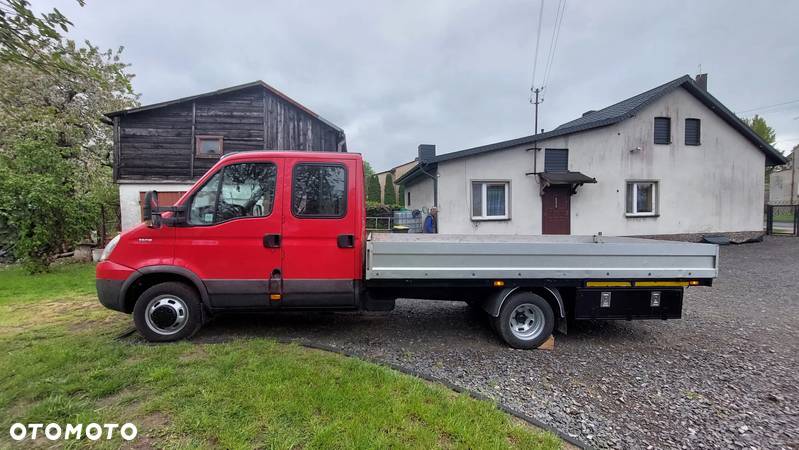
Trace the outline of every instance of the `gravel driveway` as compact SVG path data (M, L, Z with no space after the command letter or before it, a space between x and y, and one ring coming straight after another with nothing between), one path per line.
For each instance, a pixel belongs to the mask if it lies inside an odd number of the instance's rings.
M554 351L523 351L507 348L490 332L481 314L472 312L464 303L401 300L391 313L314 313L218 318L196 337L208 341L254 335L303 340L333 346L429 374L487 395L597 447L602 448L663 448L688 447L799 448L799 238L768 238L762 243L721 248L721 275L713 288L689 288L682 320L634 322L578 322L566 336L557 335Z

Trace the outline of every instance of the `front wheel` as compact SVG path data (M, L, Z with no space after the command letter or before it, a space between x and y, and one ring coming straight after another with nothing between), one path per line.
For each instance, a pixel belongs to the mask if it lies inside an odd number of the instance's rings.
M136 329L150 342L163 342L174 341L190 337L199 330L203 322L203 313L201 304L197 294L191 287L179 282L168 282L155 285L144 291L135 304L133 313Z
M553 310L546 300L535 294L528 292L523 292L514 295L506 300L500 309L498 317L492 318L493 327L503 340L512 347L522 349L531 349L539 347L550 337L554 329L555 321Z

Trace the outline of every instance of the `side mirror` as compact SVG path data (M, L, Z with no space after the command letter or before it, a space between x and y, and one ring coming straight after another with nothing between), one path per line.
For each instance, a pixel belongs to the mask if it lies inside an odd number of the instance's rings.
M154 191L149 191L145 194L143 208L143 214L145 222L147 222L150 228L155 228L160 227L161 218L160 215L157 191L153 190Z

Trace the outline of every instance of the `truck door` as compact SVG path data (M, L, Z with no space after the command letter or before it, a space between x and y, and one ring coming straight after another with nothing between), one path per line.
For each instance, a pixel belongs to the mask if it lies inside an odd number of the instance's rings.
M283 162L277 158L273 161L237 162L224 166L206 180L186 201L188 208L188 224L176 228L175 264L187 268L197 274L206 285L212 304L216 307L266 307L270 305L268 288L270 277L279 276L281 269L282 194L277 187L281 183Z
M361 239L356 222L362 202L356 193L357 160L351 159L333 162L306 160L300 158L287 158L284 182L284 195L283 253L283 307L338 307L355 306L357 286L355 280L360 278L358 267Z

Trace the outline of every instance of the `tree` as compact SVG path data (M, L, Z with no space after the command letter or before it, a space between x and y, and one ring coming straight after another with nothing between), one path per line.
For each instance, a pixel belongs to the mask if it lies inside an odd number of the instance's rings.
M390 173L388 173L385 180L383 202L388 205L395 205L397 202L396 188L394 182L393 175Z
M55 255L70 247L82 238L99 222L99 206L103 203L116 208L118 200L111 178L112 164L112 127L102 123L103 113L127 108L138 104L131 83L133 75L127 72L127 65L120 61L121 48L117 51L101 51L87 42L81 48L72 41L59 39L59 59L69 71L49 71L27 61L4 57L0 64L0 188L4 192L0 210L0 246L13 248L14 255L32 271L45 269Z
M368 178L367 185L367 201L376 202L381 203L381 191L379 181L376 175L372 175Z
M770 145L774 145L776 141L776 134L775 130L771 127L767 125L766 120L756 114L752 119L745 118L743 119L746 124L757 134L766 142Z
M368 180L371 176L375 174L374 171L369 162L364 160L363 162L365 179Z
M51 12L36 15L30 8L30 3L26 0L0 0L0 62L9 62L27 66L49 74L66 73L81 76L81 67L69 58L69 50L64 47L61 32L67 32L73 24L55 7ZM81 7L85 4L85 0L76 0Z
M399 187L399 191L398 200L397 204L402 207L405 207L406 205L405 201L406 197L405 190L405 185L400 183Z

